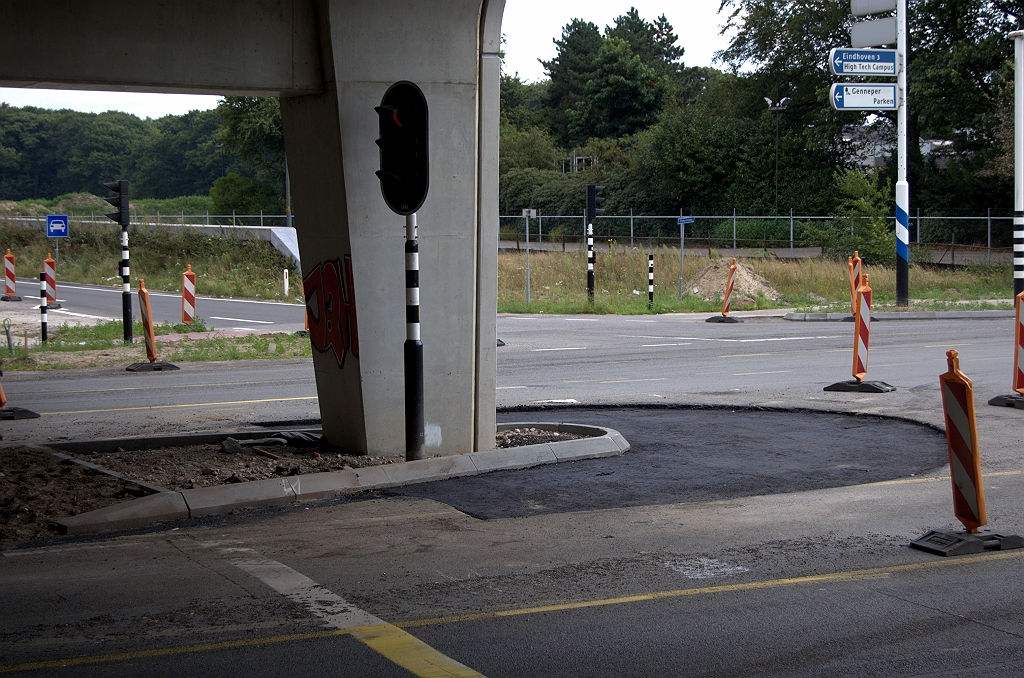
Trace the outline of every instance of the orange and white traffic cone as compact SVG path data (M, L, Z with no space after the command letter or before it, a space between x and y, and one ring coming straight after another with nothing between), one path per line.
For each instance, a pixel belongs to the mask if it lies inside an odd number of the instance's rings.
M21 297L16 295L16 289L15 258L11 253L9 248L4 256L4 266L5 272L4 276L5 288L5 292L4 296L0 297L0 301L21 301Z
M1020 536L987 532L979 534L978 529L988 523L980 456L972 382L960 369L958 351L951 350L946 352L948 371L939 377L941 390L951 475L954 516L966 527L964 533L947 530L932 530L910 544L911 547L944 556L978 553L988 550L1006 550L1024 547L1024 540Z
M1005 396L997 396L989 400L989 405L1014 407L1024 410L1024 291L1015 298L1016 315L1015 328L1014 361L1012 384L1013 393Z
M182 284L181 288L182 300L182 323L186 325L191 325L194 321L196 313L196 291L196 274L192 272L191 265L187 264L187 271L182 274Z
M857 291L861 288L862 261L859 255L859 251L855 251L853 256L848 258L849 279L851 302L851 315L856 315L857 309Z
M53 309L61 308L61 305L57 302L56 293L56 262L52 257L52 253L48 253L46 260L44 260L44 267L45 289L48 308Z
M869 277L866 273L863 277L863 283L857 291L855 299L855 327L852 375L855 378L851 381L838 382L825 387L824 391L883 393L897 390L884 382L871 381L864 381L867 376L871 315L872 291L869 284Z
M720 316L713 316L707 319L706 322L729 323L733 323L742 322L742 320L729 316L731 304L731 298L733 294L737 267L737 260L733 257L729 270L727 278L721 314Z
M135 363L127 367L127 371L137 372L144 371L158 371L179 370L177 366L170 363L158 362L158 358L148 290L145 288L144 279L140 278L138 294L139 298L139 308L142 319L147 357L150 363Z

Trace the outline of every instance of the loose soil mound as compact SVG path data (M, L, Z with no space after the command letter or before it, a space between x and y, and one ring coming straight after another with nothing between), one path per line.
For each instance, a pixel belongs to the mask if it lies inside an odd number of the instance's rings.
M688 284L686 289L695 295L700 297L706 301L710 301L723 298L729 270L732 260L727 258L712 259ZM756 274L750 266L737 261L737 267L733 298L735 300L743 297L756 298L759 293L763 294L766 298L776 302L781 296L766 279Z

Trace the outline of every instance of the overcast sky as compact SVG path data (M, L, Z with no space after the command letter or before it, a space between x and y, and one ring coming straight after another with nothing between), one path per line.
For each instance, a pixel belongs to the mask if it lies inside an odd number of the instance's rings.
M689 66L711 66L714 53L727 45L727 37L719 35L722 17L717 14L719 0L677 0L673 3L657 2L650 0L617 1L605 0L507 0L503 22L503 32L507 39L505 70L510 74L518 72L522 80L531 81L544 78L544 71L537 59L550 60L555 54L554 38L560 36L562 27L576 17L595 23L602 29L633 5L644 19L651 20L664 12L679 37L679 44L686 50L682 60ZM219 97L172 94L154 94L10 88L0 88L0 101L16 106L35 106L54 109L68 108L88 112L118 110L144 117L158 117L169 114L181 114L194 109L214 108Z

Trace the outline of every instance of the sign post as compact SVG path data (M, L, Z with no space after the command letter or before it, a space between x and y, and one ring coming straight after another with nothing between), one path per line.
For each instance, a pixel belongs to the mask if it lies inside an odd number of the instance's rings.
M530 270L529 260L530 252L530 218L536 218L537 214L535 209L523 209L522 214L525 220L526 232L526 259L525 272L526 294L526 301L528 307L531 303Z
M47 238L64 238L69 237L69 219L68 215L46 215ZM59 240L56 240L55 247L56 257L55 262L59 262Z
M694 217L690 216L680 216L677 220L680 230L680 257L678 291L679 299L682 299L683 293L683 265L685 249L685 225L694 222Z

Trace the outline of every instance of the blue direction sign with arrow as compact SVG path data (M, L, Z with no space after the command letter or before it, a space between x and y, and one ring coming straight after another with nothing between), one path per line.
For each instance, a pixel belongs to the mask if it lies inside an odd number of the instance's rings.
M68 215L46 215L46 221L47 237L69 237L69 230L68 226L69 222Z
M869 49L833 48L830 53L829 62L831 70L835 75L896 76L897 50L887 49Z
M688 224L694 222L695 218L691 216L681 217L677 218L677 224L680 225Z
M897 96L897 85L893 83L865 83L861 84L839 83L831 86L830 99L833 107L837 110L896 110L898 105Z

